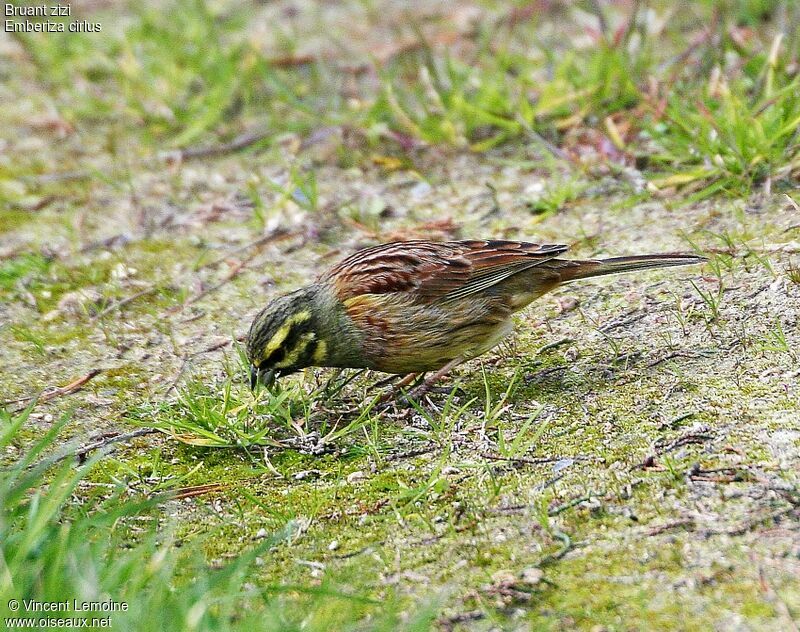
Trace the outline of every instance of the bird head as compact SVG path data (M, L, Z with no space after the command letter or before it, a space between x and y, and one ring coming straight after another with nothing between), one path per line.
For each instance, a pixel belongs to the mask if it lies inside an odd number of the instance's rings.
M313 294L306 288L272 300L255 318L248 333L246 349L250 367L250 382L253 389L259 383L270 386L277 377L290 374L309 366L317 365L325 359L327 343L321 338L317 329L318 320L316 315Z

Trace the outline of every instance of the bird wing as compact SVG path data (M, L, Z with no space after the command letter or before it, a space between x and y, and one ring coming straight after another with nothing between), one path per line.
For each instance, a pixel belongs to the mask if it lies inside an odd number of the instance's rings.
M359 251L342 261L323 275L319 280L332 283L339 299L343 301L366 294L413 293L415 300L421 303L458 299L484 290L526 269L539 265L556 257L568 249L566 245L494 240L482 240L444 242L412 241L389 243Z

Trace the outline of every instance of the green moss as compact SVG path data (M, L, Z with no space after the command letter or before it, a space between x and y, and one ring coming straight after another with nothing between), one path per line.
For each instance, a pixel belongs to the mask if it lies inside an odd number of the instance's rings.
M8 327L14 340L26 344L38 354L50 353L55 349L62 347L72 342L85 340L91 329L82 323L61 324L54 322L45 324L38 322L30 326L13 324ZM63 355L64 351L56 351L56 355Z

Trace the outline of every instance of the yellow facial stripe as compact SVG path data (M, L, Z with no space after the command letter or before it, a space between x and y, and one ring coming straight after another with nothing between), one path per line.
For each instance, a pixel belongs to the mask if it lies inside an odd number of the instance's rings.
M289 317L272 337L264 348L263 359L269 356L281 346L287 337L293 325L299 323L309 320L312 314L307 310L303 310Z
M289 351L281 362L274 364L275 368L285 368L294 366L299 360L301 355L311 341L316 337L314 333L310 332L301 336L295 346Z
M321 363L326 359L327 355L327 345L324 340L320 340L314 352L313 359L316 363Z

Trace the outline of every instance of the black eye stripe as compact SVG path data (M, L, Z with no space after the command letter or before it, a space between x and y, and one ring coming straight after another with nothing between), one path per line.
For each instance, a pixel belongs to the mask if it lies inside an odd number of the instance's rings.
M311 331L308 320L291 324L287 336L277 349L276 349L268 356L263 361L266 366L270 366L280 362L289 354L293 351L300 341L303 335ZM302 356L305 357L305 351Z
M262 363L266 366L269 366L281 361L285 357L286 353L286 347L282 345L265 358Z

